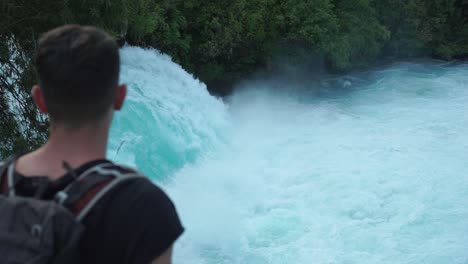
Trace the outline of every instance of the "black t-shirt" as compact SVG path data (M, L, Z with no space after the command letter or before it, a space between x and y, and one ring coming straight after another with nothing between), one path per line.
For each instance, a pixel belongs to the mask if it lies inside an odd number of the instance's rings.
M118 264L148 264L167 250L184 231L174 206L170 199L161 189L145 178L128 181L118 185L103 197L92 209L82 222L86 228L80 244L81 263ZM47 188L43 195L44 199L51 199L57 192L65 187L73 178L69 173L55 181L49 181L46 176L28 177L15 173L16 194L22 196L33 196L38 188L46 184ZM85 164L74 170L77 175L97 164L111 162L106 160L97 160Z

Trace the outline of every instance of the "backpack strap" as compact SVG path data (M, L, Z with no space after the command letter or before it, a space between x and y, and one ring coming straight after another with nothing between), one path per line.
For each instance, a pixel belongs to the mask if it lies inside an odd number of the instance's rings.
M82 210L80 210L76 217L78 221L82 221L85 217L90 211L100 200L102 198L110 191L119 184L125 181L131 180L132 179L142 177L140 176L123 175L113 180L104 186L102 188L86 205Z
M5 182L4 176L8 166L7 167L6 161L0 161L0 194L2 194L6 193L8 188L7 186L7 182Z
M14 174L15 163L16 159L20 156L20 154L16 154L11 156L5 160L0 162L0 193L8 193L9 196L14 196L15 194L14 185L15 187L13 174Z
M141 174L133 170L124 168L110 163L106 163L97 165L87 170L78 176L74 182L70 184L63 190L57 193L55 200L59 203L70 209L78 221L82 221L91 210L104 196L121 183L132 179L144 177Z

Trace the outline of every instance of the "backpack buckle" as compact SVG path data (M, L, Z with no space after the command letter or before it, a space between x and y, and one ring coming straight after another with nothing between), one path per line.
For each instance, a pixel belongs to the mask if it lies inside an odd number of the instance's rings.
M68 198L68 194L64 191L59 191L55 196L55 200L58 204L63 205L67 199Z

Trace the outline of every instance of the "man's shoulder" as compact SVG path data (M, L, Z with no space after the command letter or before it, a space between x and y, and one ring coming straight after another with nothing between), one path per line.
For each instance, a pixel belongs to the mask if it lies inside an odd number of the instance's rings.
M138 220L134 217L143 216L150 219L149 221L155 221L155 217L159 221L165 220L172 222L179 222L179 218L177 214L176 209L172 201L163 189L154 183L142 173L133 168L112 163L107 165L107 169L119 171L117 174L139 176L133 177L119 183L106 193L91 211L90 215L91 222L96 222L96 218L105 219L114 222L120 222L127 225L126 220L132 223Z
M122 206L129 207L130 211L142 209L146 207L151 207L151 209L159 211L167 209L168 213L176 209L172 201L163 189L150 180L148 177L134 169L126 166L119 165L115 165L116 167L128 172L128 171L135 172L139 177L133 178L121 183L110 192L107 203L111 203L117 207L122 208Z
M142 177L135 178L127 181L116 188L114 195L117 199L126 200L122 202L134 203L132 202L144 203L149 202L154 206L156 202L161 205L165 205L169 204L174 208L172 201L163 189L154 183L147 177L141 174L139 175Z
M117 258L132 259L127 263L148 263L166 251L184 231L175 207L168 195L158 186L146 177L138 177L119 184L102 199L84 220L86 228L83 244L83 253L86 257L93 256L96 247L102 248L103 259L109 260ZM104 261L101 263L111 263L112 261Z

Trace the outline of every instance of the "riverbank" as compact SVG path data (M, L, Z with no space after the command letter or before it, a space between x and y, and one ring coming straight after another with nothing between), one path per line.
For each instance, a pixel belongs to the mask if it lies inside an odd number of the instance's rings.
M18 151L27 151L40 145L47 136L47 119L36 110L30 96L30 90L36 81L33 61L36 42L40 34L60 25L70 23L94 25L102 28L115 36L124 36L130 45L157 49L173 58L175 62L208 86L212 94L223 96L230 95L239 82L250 78L260 72L275 73L277 67L284 64L277 58L285 58L289 65L308 70L309 75L326 68L327 73L343 73L375 65L384 58L392 58L396 61L429 56L450 60L461 57L466 59L468 32L468 2L460 0L383 0L379 1L325 0L304 1L300 0L256 0L210 1L191 0L181 1L130 0L76 1L50 1L4 0L0 8L0 107L1 124L0 137L4 139L0 147L0 155L5 156ZM309 67L309 62L316 59L325 66Z

